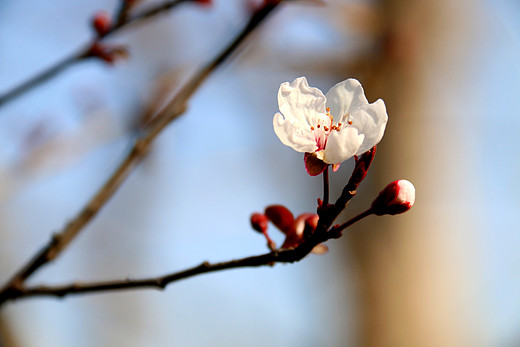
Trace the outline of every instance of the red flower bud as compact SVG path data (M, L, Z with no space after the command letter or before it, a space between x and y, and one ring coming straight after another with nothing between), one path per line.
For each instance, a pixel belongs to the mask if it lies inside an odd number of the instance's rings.
M291 229L286 233L286 238L283 243L282 248L290 248L298 246L304 239L307 236L313 233L316 229L319 219L318 215L310 213L303 213L296 218Z
M372 206L373 214L380 215L388 214L393 215L402 213L408 211L413 205L415 201L415 188L412 183L406 180L397 180L386 186L379 194L377 198L373 201Z
M106 12L102 11L100 11L96 13L92 19L92 25L96 32L98 36L103 36L109 32L112 24L111 25L111 20L109 16Z
M199 3L202 5L208 6L212 4L212 0L193 0L194 2Z
M268 219L264 214L258 213L253 213L250 220L252 225L253 229L263 234L266 239L268 248L273 252L276 248L276 243L272 240L267 232L268 224Z
M253 229L261 233L265 233L267 231L268 225L268 220L266 216L260 213L253 213L250 220L252 225Z
M293 228L294 221L294 217L290 210L288 210L285 206L281 205L271 205L266 208L265 214L270 221L281 231L286 234Z
M128 56L128 52L125 47L119 46L110 46L106 45L96 42L94 42L90 48L89 53L88 51L87 56L92 57L96 57L110 64L115 63L118 59L127 58Z

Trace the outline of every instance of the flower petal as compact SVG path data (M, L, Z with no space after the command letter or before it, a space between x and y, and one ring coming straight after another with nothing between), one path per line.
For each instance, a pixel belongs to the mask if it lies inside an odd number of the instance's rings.
M350 78L333 86L326 95L327 105L330 109L330 113L337 122L345 123L346 121L345 117L349 114L352 114L355 110L364 105L368 104L367 100L360 82L358 80Z
M383 100L380 99L375 102L362 107L353 113L351 115L352 126L358 129L358 132L365 135L363 142L356 153L356 155L360 155L379 143L383 136L388 119L385 105Z
M308 83L305 77L299 77L289 84L288 82L282 83L279 89L278 96L278 101L280 112L282 113L286 120L299 123L301 127L310 128L310 126L316 125L319 115L326 113L325 97L320 89L309 87Z
M354 156L363 142L364 136L363 134L359 134L357 129L348 125L339 131L332 131L329 136L327 142L324 152L323 162L330 164L338 164Z
M298 123L293 120L284 119L283 115L278 113L274 116L273 123L274 131L284 145L288 146L299 152L315 152L318 148L314 136L309 127L309 131L301 127Z

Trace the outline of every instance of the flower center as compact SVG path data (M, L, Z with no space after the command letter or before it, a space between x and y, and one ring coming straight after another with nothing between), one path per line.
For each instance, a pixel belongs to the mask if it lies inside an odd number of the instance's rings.
M330 113L330 109L328 106L326 109L326 114L329 119L325 120L319 120L315 126L311 126L310 128L314 133L317 145L319 146L318 150L322 150L325 148L326 144L329 134L333 131L340 131L344 124L340 122L336 124L333 119L333 117ZM352 123L348 116L345 118L349 119L345 126L351 125Z

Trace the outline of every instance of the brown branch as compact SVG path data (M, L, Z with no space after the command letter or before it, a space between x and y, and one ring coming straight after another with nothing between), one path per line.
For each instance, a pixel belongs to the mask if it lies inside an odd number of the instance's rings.
M308 235L304 235L304 239L297 247L290 249L280 249L261 255L212 264L205 262L200 265L178 272L158 277L139 279L128 279L102 282L86 283L79 283L57 286L43 286L25 287L21 285L8 288L5 300L11 300L39 296L48 296L61 297L72 295L123 290L149 288L163 289L171 283L190 277L211 272L246 267L271 266L277 263L290 263L299 261L307 255L319 244L333 238L341 238L343 230L373 213L371 208L341 225L332 226L333 222L345 207L345 199L349 200L356 194L346 193L346 195L339 198L335 204L322 205L318 209L320 219L316 230ZM366 175L366 171L374 157L375 150L373 149L356 160L356 165L344 192L355 191Z
M130 17L122 17L117 19L113 27L105 33L96 37L89 43L69 56L58 62L6 92L0 95L0 107L10 101L50 79L74 64L95 56L91 54L91 48L94 43L98 43L103 39L118 32L132 24L146 20L172 9L178 5L185 2L190 2L193 0L171 0L161 4L157 5L145 10L137 15ZM117 17L122 13L127 11L126 7L119 10Z
M68 285L58 286L37 286L24 288L20 287L11 290L9 300L15 300L21 298L25 298L39 296L46 296L63 297L69 295L73 295L122 290L149 288L163 289L169 284L183 279L210 272L247 267L271 266L277 263L292 263L300 260L310 253L315 246L332 238L336 238L338 233L326 231L325 229L314 233L304 242L297 247L292 249L283 249L260 255L248 257L240 259L217 263L212 263L205 262L199 265L182 271L165 275L160 277L140 279L128 279L102 282L84 283L76 283Z
M267 3L252 15L247 25L231 43L227 46L212 60L188 81L158 115L155 122L151 124L145 133L137 139L132 149L116 170L94 196L73 220L69 222L61 232L54 235L48 244L43 247L26 265L13 276L0 292L0 305L14 295L23 285L25 280L37 270L57 257L78 234L96 215L117 190L135 166L146 153L151 143L164 128L172 121L181 115L186 109L188 100L205 79L234 52L249 34L276 8L279 3Z

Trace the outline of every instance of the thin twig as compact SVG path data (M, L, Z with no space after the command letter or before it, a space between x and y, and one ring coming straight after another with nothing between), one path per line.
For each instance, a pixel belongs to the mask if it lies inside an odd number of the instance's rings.
M0 305L11 297L16 291L22 287L25 280L37 270L57 257L78 234L96 215L117 190L135 166L146 153L151 143L162 130L172 121L178 117L185 111L187 102L190 97L211 72L224 62L248 35L276 8L279 2L266 4L252 15L247 25L231 43L184 85L178 93L157 116L155 121L141 137L137 139L130 152L101 188L73 220L69 222L61 232L53 236L49 243L42 248L26 265L13 276L0 292Z
M334 231L339 232L341 232L353 224L366 217L374 213L371 207L365 211L361 213L344 223L338 226L334 226Z
M329 167L327 164L327 166L323 172L323 187L324 185L323 194L323 205L328 205L329 201Z
M3 94L0 95L0 107L10 101L50 79L74 64L92 57L89 53L93 44L103 39L120 31L130 25L145 20L172 9L181 3L193 1L191 0L171 0L152 7L132 17L124 18L122 17L117 19L113 27L105 33L91 40L91 42L85 45L80 49L62 60L57 62L44 70ZM127 10L120 9L120 13Z

